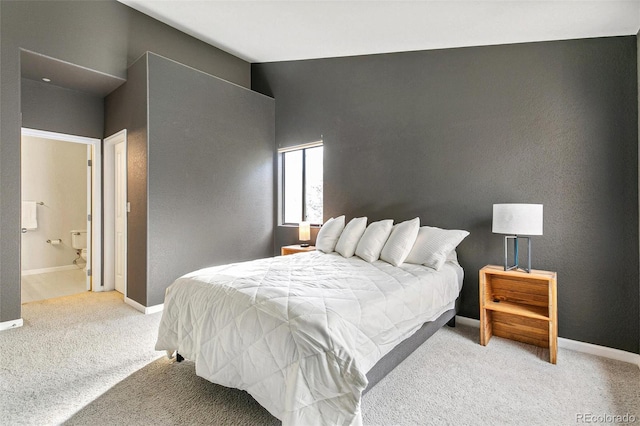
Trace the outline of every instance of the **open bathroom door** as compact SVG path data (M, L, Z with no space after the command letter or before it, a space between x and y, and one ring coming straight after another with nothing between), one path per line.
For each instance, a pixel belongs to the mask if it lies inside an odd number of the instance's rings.
M86 290L91 292L92 286L92 242L93 238L91 217L92 211L92 198L93 176L92 169L93 153L93 149L92 145L87 145L87 213L87 235L86 282Z
M101 151L101 140L98 140L88 146L87 153L87 265L87 274L86 278L87 290L94 291L105 291L102 280L102 270L101 266L102 252L102 206Z

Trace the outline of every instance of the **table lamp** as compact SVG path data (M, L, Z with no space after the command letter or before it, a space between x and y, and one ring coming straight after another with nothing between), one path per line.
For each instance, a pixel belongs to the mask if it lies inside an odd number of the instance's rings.
M299 236L300 246L303 247L309 247L310 235L310 222L304 221L299 223Z
M520 267L518 257L518 243L520 239L526 239L528 243L528 263L524 270L529 273L531 272L531 240L529 236L536 235L543 235L543 204L524 204L513 203L509 204L493 204L493 214L492 233L505 234L504 247L505 252L504 257L504 271L516 270ZM514 239L514 265L508 266L508 239Z

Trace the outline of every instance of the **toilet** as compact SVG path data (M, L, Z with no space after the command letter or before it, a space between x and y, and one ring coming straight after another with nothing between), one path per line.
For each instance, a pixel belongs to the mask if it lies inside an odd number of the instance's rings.
M87 230L71 230L71 244L74 249L80 251L80 256L85 262L85 266L82 270L86 270L87 253Z

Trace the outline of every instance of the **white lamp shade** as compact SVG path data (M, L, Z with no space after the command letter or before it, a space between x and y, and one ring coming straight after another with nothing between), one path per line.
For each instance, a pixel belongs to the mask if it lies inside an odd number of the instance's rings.
M513 235L543 235L543 204L493 204L493 219L492 232L495 233Z
M299 223L299 240L302 241L308 241L311 239L310 236L310 222L304 221Z

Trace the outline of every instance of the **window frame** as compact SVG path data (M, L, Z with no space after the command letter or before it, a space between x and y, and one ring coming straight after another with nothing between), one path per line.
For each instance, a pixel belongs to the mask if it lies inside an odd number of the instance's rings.
M279 202L280 214L280 221L283 226L298 226L300 222L285 222L285 215L286 193L285 191L286 153L296 151L302 151L302 177L302 195L301 199L302 207L302 222L307 216L307 210L306 206L307 202L306 179L306 150L319 147L323 147L323 140L319 141L278 149L279 163L279 173L281 177L280 182L280 198ZM323 223L310 223L311 226L321 226ZM323 160L324 158L324 149L323 151ZM323 175L323 183L324 181L324 173Z

